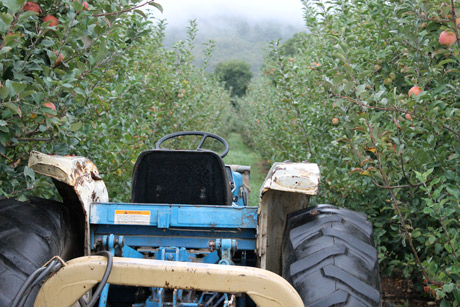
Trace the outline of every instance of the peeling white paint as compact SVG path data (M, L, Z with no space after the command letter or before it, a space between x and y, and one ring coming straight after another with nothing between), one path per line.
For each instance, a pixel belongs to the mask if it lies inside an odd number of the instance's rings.
M261 195L268 190L274 190L292 192L300 193L310 195L317 195L320 178L320 171L317 164L304 162L300 163L284 162L275 162L269 171L261 191Z
M104 182L99 175L99 171L94 163L85 157L71 156L49 155L35 151L31 151L29 159L28 166L33 169L35 173L49 177L66 184L72 187L80 202L84 211L85 217L85 254L89 254L90 250L89 223L89 212L91 203L100 202L109 202L107 189Z

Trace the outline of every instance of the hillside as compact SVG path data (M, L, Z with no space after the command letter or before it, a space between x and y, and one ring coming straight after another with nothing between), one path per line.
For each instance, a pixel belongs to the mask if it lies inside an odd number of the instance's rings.
M193 53L196 59L196 64L201 64L203 59L203 50L207 47L203 45L211 40L215 42L216 46L209 64L209 70L213 70L216 64L222 61L233 59L240 59L250 63L252 72L257 75L259 67L263 64L265 50L270 41L281 39L283 41L291 37L298 32L303 31L303 28L285 23L281 21L268 20L260 21L251 21L244 17L215 16L198 19L198 30L195 48ZM180 40L184 40L186 36L186 26L168 26L164 43L167 47L171 47L174 43Z

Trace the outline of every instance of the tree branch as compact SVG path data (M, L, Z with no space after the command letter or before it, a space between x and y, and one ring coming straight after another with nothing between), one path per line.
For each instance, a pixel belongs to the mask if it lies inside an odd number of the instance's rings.
M155 1L156 0L150 0L145 3L134 7L130 8L115 12L102 14L93 14L94 17L111 16L117 15L134 10L149 4Z

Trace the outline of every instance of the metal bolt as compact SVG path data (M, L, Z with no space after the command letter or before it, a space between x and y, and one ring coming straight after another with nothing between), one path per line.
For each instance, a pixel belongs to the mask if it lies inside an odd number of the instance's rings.
M212 241L208 241L208 248L212 253L216 248L216 242L211 240Z

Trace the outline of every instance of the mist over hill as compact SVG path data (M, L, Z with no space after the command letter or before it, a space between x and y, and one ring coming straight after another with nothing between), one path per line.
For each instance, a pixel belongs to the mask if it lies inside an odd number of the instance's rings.
M243 16L222 16L203 17L197 18L198 26L198 30L194 52L197 64L201 64L203 57L203 51L206 47L203 44L213 40L216 46L209 64L208 70L214 70L215 65L220 62L232 59L244 60L250 64L252 72L257 75L262 64L265 50L270 41L280 39L284 41L297 33L305 30L298 22L294 24L290 24L286 21L278 20L252 20ZM186 39L186 25L167 25L166 36L164 43L166 47L171 47L175 42Z

